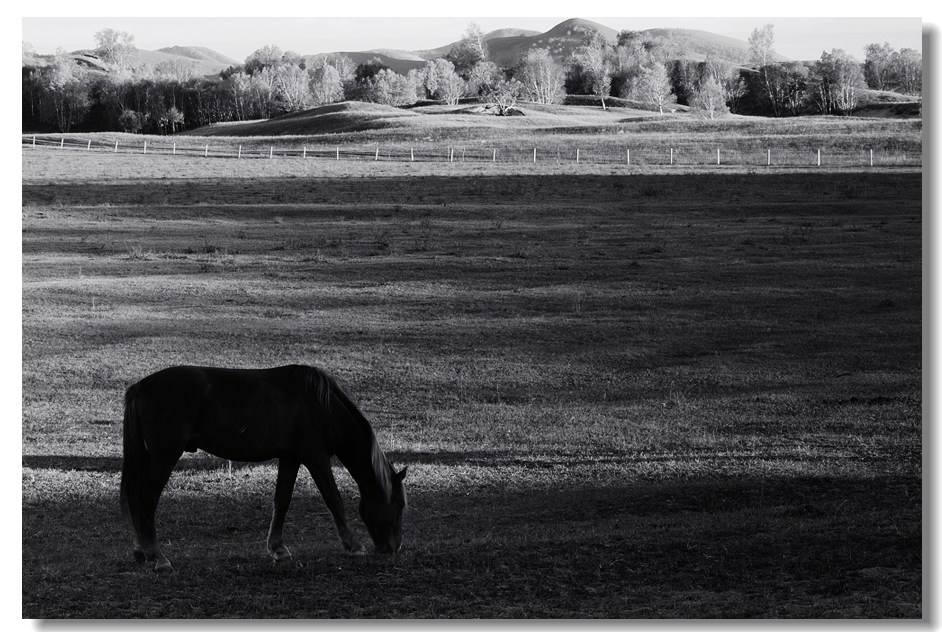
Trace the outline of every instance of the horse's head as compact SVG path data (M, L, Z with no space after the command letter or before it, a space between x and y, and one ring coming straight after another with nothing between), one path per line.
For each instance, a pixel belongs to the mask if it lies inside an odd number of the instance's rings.
M359 506L359 513L364 522L373 541L377 553L390 554L396 553L400 549L402 540L402 526L403 516L407 503L405 489L403 483L407 468L397 472L390 466L391 494L380 493L362 497Z

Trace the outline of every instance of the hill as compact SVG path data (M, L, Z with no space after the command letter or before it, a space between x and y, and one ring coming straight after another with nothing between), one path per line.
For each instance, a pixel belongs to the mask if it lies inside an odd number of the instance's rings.
M677 53L678 57L698 61L702 61L707 58L722 59L739 64L746 64L749 59L749 44L744 41L702 30L688 29L672 29L656 28L643 31L646 37ZM777 61L787 61L785 57L777 54L772 57Z
M267 136L331 134L364 131L405 125L401 120L421 116L417 112L378 104L362 102L342 102L322 106L299 112L259 121L235 122L211 125L186 132L186 135L207 136Z
M525 37L539 35L539 31L515 28L502 28L486 33L483 39L486 43L496 39L514 37ZM425 59L430 60L446 56L460 41L456 41L434 49L417 51L416 54Z
M604 111L595 106L571 105L545 105L526 103L517 106L521 116L494 117L481 103L467 103L456 106L438 105L421 105L406 109L372 103L351 101L322 106L266 120L216 124L188 131L184 135L241 137L260 136L316 136L326 134L348 134L360 132L376 132L413 137L459 133L473 133L476 138L506 135L507 131L582 132L605 130L616 132L626 122L658 116L640 108L639 104L624 102L622 107L612 107ZM664 121L670 116L658 117Z
M223 69L241 62L208 48L196 46L173 46L157 49L157 52L175 56L188 58L208 65L217 66L221 65Z
M137 49L134 64L145 64L153 68L164 62L182 61L193 66L196 74L208 79L217 79L221 71L240 62L205 47L193 47L173 46L152 51ZM94 50L84 49L71 52L69 56L80 66L93 71L106 72L111 69L111 65L96 54ZM50 65L54 59L54 55L34 55L23 59L23 66L43 67Z
M200 47L189 47L175 46L151 51L138 49L138 61L155 67L163 62L182 61L193 65L196 73L209 79L216 79L221 71L240 62L206 48Z
M399 51L384 49L365 51L341 51L330 53L322 53L311 55L302 55L307 65L312 66L316 61L325 57L339 55L347 57L356 65L362 64L377 58L385 65L399 74L406 75L411 69L418 69L425 66L426 60L414 53L407 51Z
M484 38L489 60L501 67L516 67L531 48L547 48L559 62L565 62L597 32L609 43L617 42L618 31L605 25L585 19L574 18L565 20L543 33L526 29L504 28L489 32ZM649 29L642 32L647 38L675 53L679 57L701 61L709 57L728 60L737 64L748 62L748 42L706 31L689 29ZM379 49L370 51L325 53L304 56L310 60L338 54L347 56L357 65L376 57L401 75L412 69L422 67L427 60L445 57L458 42L453 42L438 48L412 51ZM784 61L785 57L777 56L777 60Z

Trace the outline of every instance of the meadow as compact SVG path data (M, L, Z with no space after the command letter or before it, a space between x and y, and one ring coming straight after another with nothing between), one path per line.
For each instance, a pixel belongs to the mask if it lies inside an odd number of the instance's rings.
M920 618L922 614L922 199L920 170L620 170L607 166L521 166L510 173L485 165L334 164L329 161L210 161L180 156L135 157L23 148L23 616L29 618L508 618ZM123 391L151 371L179 363L260 368L298 362L326 368L361 407L394 464L409 466L405 545L397 558L346 556L310 478L300 476L285 530L293 559L274 566L264 550L276 465L229 463L202 453L184 455L160 503L160 539L177 572L161 576L133 561L130 528L118 511ZM341 467L334 468L351 516L356 516L356 487Z

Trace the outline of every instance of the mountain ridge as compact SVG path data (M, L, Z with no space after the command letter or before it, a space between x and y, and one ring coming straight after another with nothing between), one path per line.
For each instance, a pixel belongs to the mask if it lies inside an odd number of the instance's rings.
M512 27L506 27L490 31L483 36L489 59L501 67L511 67L519 63L530 49L546 47L557 60L566 61L597 31L607 42L615 44L619 31L597 22L581 18L569 18L542 32ZM678 41L683 43L684 58L700 61L709 56L722 58L741 64L748 60L748 42L703 30L666 28L651 28L639 32L656 41ZM345 55L358 65L376 58L400 75L422 67L430 60L444 56L462 40L457 40L436 48L410 50L377 48L361 51L335 51L301 55L308 64L332 55ZM153 66L165 61L180 59L195 64L196 72L206 78L217 79L220 72L243 62L206 47L174 45L152 51L137 49L138 59ZM92 50L80 50L70 53L76 61L90 68L103 71L108 65L98 59ZM785 57L776 54L776 61L785 61ZM32 59L51 58L42 54Z

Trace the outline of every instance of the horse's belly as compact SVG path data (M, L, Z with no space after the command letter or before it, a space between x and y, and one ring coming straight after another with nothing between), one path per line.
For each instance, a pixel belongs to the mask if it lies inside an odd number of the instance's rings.
M187 450L192 451L200 449L220 458L236 461L265 461L278 457L281 451L275 445L260 445L259 442L237 436L224 438L210 438L195 436L187 444Z

